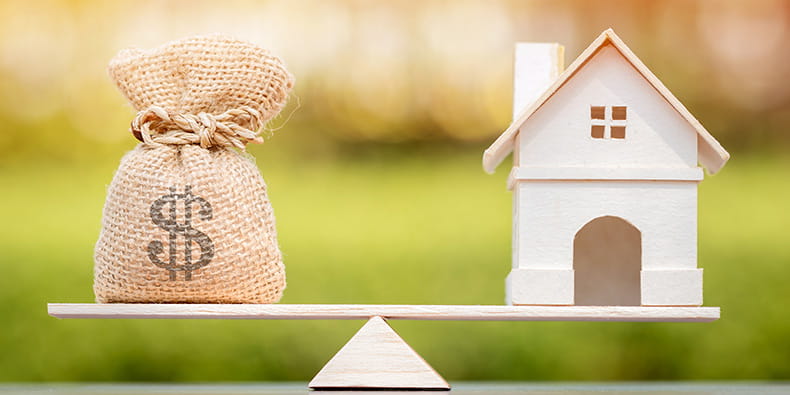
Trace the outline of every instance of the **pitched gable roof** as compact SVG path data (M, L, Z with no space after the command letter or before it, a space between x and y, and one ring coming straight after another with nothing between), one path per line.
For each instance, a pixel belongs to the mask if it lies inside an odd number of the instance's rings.
M493 173L496 168L514 149L515 138L523 124L551 97L561 88L605 45L612 45L689 124L698 134L698 161L707 169L710 174L714 174L722 168L729 158L729 154L720 144L644 64L636 56L616 34L612 29L607 29L586 48L581 54L536 101L522 111L510 126L485 151L483 157L483 167L486 172Z

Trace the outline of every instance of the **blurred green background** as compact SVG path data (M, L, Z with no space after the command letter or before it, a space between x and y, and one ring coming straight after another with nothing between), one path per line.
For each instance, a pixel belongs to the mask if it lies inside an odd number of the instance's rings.
M122 154L137 143L126 130L134 113L106 76L105 65L115 52L128 46L149 47L194 33L223 32L265 45L283 58L297 78L296 92L265 145L250 148L270 188L290 282L282 303L501 304L510 263L511 194L505 189L506 170L487 176L480 167L481 152L510 123L513 47L515 41L553 41L566 45L566 65L603 30L611 26L734 156L723 171L700 185L699 262L705 269L705 305L722 306L722 319L710 324L616 323L393 322L394 328L448 380L591 380L790 379L789 277L790 169L790 3L773 1L555 1L419 1L115 2L73 1L0 1L0 345L0 381L165 381L308 380L363 323L352 321L223 321L57 320L46 315L46 302L92 302L92 249L98 235L105 189Z

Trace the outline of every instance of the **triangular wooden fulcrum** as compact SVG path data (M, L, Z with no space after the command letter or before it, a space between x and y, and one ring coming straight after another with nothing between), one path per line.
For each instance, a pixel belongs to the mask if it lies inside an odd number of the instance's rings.
M308 384L311 389L422 389L449 390L450 386L440 375L405 342L397 334L381 317L375 316L370 319L334 356Z

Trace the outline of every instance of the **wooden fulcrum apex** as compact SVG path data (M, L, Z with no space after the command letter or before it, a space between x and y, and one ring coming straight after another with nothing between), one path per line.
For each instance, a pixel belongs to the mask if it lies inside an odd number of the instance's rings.
M450 390L449 384L393 330L385 320L378 316L374 316L344 345L309 383L311 389L421 389Z

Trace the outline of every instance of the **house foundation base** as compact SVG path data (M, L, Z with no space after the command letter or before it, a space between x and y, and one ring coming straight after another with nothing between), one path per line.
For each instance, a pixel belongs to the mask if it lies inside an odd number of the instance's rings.
M701 306L703 301L702 269L673 269L669 270L641 270L641 304L644 306Z
M506 297L505 304L510 305L574 305L574 271L570 269L517 269L512 270L506 279Z
M517 269L512 270L506 279L506 293L505 304L510 305L574 305L574 269ZM642 270L640 276L641 306L702 306L702 269L663 269L661 270Z

